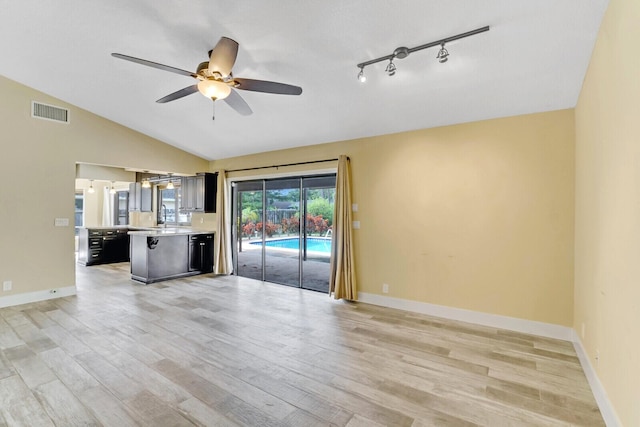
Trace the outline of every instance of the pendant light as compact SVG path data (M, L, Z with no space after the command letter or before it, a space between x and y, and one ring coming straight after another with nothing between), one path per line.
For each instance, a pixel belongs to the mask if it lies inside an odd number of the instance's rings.
M173 183L171 179L173 174L169 173L169 181L165 189L172 190L175 188Z
M111 183L110 194L115 195L116 193L116 191L114 187L115 181L112 181Z
M93 180L90 180L90 186L87 191L88 193L92 194L96 191L95 190L93 186Z

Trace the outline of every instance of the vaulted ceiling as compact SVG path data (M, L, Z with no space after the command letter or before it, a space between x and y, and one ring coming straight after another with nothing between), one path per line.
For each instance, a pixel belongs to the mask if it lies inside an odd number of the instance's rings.
M214 0L168 1L147 0L63 1L24 0L3 2L0 18L1 75L209 160L279 149L515 115L575 107L607 0L541 0L531 1L509 0L407 0L401 1L361 0L312 2L296 0L223 2ZM216 102L214 122L212 101L197 93L166 104L155 103L157 99L194 83L193 79L114 58L109 54L117 52L193 71L223 35L240 43L234 76L290 83L304 88L300 97L239 91L254 113L243 117L223 102ZM390 54L399 46L413 47L488 25L488 32L446 44L450 59L443 65L436 60L437 48L420 51L395 61L398 71L392 78L384 73L386 61L364 68L368 81L363 84L356 79L358 63Z

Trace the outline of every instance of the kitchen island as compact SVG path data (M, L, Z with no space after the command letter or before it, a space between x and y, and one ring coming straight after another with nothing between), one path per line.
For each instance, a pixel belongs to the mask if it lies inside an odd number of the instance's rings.
M130 245L131 279L147 284L170 279L212 272L214 263L213 249L214 233L210 231L185 228L158 228L158 229L135 231L129 231Z

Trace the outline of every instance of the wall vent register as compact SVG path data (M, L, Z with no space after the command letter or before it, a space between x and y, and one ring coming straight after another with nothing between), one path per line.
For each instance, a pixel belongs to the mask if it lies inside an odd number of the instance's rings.
M57 122L62 123L69 123L69 110L65 108L54 106L32 101L32 117L35 118L48 120Z

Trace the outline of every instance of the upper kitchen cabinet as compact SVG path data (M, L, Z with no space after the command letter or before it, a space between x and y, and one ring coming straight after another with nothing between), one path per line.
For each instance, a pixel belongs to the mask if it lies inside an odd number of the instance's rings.
M217 173L199 173L195 176L181 178L181 189L182 195L180 205L180 210L186 212L216 213L217 177Z
M129 211L152 212L152 188L143 188L140 182L130 183L129 190Z

